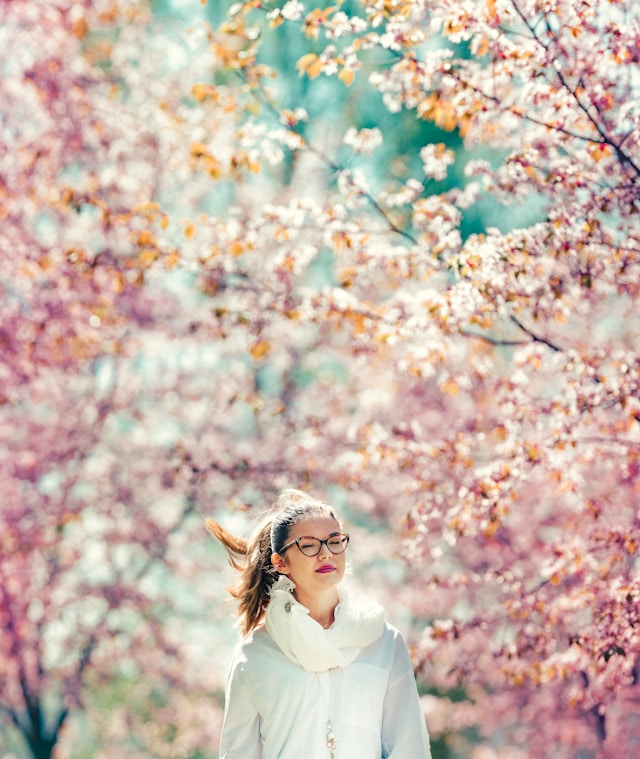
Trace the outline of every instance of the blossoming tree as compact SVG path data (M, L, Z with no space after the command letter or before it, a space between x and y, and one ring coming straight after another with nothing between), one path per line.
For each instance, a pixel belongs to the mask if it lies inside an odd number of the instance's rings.
M204 217L181 254L198 265L202 290L211 297L212 313L193 327L224 340L246 334L245 384L229 392L229 407L250 406L253 425L244 463L248 479L270 465L270 439L279 426L288 429L287 446L277 454L299 477L352 491L352 505L403 524L401 542L414 578L409 602L425 626L414 655L427 682L445 692L463 686L462 700L425 699L435 733L457 730L449 745L467 756L464 727L482 744L482 756L631 756L640 737L632 694L638 675L637 605L639 406L638 312L639 194L638 10L632 2L501 0L312 3L250 0L232 4L226 21L210 31L213 47L230 74L197 81L192 92L205 112L225 101L237 115L235 150L219 145L215 133L191 147L201 167L219 181L235 178L233 205ZM421 145L402 140L395 131L426 121L440 136ZM502 211L475 231L464 224L488 195ZM294 103L287 71L294 65L302 79ZM396 152L384 164L375 157L391 141ZM239 173L263 175L239 185ZM446 183L453 166L463 181Z
M180 381L180 370L164 368L161 381L136 369L133 358L153 367L152 345L166 346L167 324L178 334L182 323L167 289L152 281L151 268L170 272L175 252L161 237L170 224L157 205L175 192L181 165L188 174L189 148L179 129L192 127L189 109L180 107L189 62L201 69L212 61L205 45L178 39L155 25L147 9L138 3L16 2L2 4L0 183L1 390L0 395L0 754L46 759L72 755L72 715L92 709L93 756L166 756L179 743L186 754L216 742L216 667L197 671L186 652L194 637L184 630L185 604L179 583L210 560L183 550L193 531L200 532L190 479L180 480L170 439L158 432L159 414L172 415L162 402ZM102 711L96 698L110 689L124 691L124 704L115 699ZM197 182L191 180L183 201L203 193ZM205 603L209 591L202 587L193 595Z
M594 4L581 0L366 0L335 3L253 0L230 4L228 18L212 27L195 23L182 44L155 29L143 4L12 2L3 10L2 38L16 55L2 57L3 133L0 157L2 264L2 531L0 559L0 705L37 757L72 756L72 740L61 740L69 715L109 688L121 687L144 716L154 703L162 713L136 720L123 708L91 712L101 737L94 756L198 755L215 744L212 668L191 669L184 635L217 604L205 576L209 559L197 549L202 516L224 503L241 513L287 485L308 486L346 505L356 533L376 522L396 530L407 580L388 599L408 606L417 623L413 654L422 680L430 728L454 757L633 756L640 736L634 693L637 674L639 404L638 315L638 11L631 0ZM372 582L388 544L377 537L352 543ZM193 591L197 610L175 606Z

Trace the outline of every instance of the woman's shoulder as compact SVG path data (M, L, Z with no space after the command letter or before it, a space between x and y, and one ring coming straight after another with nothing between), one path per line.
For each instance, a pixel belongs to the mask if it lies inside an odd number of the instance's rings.
M246 660L263 654L270 655L276 645L262 624L256 628L243 636L237 643L234 650L234 660Z
M399 629L385 618L381 623L380 627L381 631L379 635L378 640L386 642L390 642L398 640L403 640L403 636Z
M409 650L410 646L408 643L404 633L392 624L386 623L385 626L385 634L389 647L394 649L396 656L400 655L400 656L408 659L410 655Z

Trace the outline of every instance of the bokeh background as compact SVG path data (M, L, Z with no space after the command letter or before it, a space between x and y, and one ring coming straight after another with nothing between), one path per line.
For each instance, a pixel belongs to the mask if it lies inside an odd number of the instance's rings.
M207 515L241 535L284 487L301 487L337 506L351 535L349 583L381 601L410 644L436 759L491 759L632 757L638 746L638 475L640 471L638 317L638 12L631 3L525 2L341 2L56 2L7 0L0 5L0 289L0 755L5 759L216 759L226 670L238 630L225 586L234 580L223 551L203 528Z

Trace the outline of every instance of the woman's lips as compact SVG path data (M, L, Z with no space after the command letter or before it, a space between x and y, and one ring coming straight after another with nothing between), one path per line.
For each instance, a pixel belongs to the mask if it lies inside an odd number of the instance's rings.
M335 567L332 565L323 565L316 570L316 573L327 573L335 571Z

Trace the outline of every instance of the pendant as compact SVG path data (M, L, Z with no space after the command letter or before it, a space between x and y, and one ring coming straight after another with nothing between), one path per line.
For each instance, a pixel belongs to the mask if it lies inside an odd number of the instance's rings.
M331 719L327 723L327 731L326 735L327 745L329 749L331 759L335 758L335 754L337 742L334 734Z

